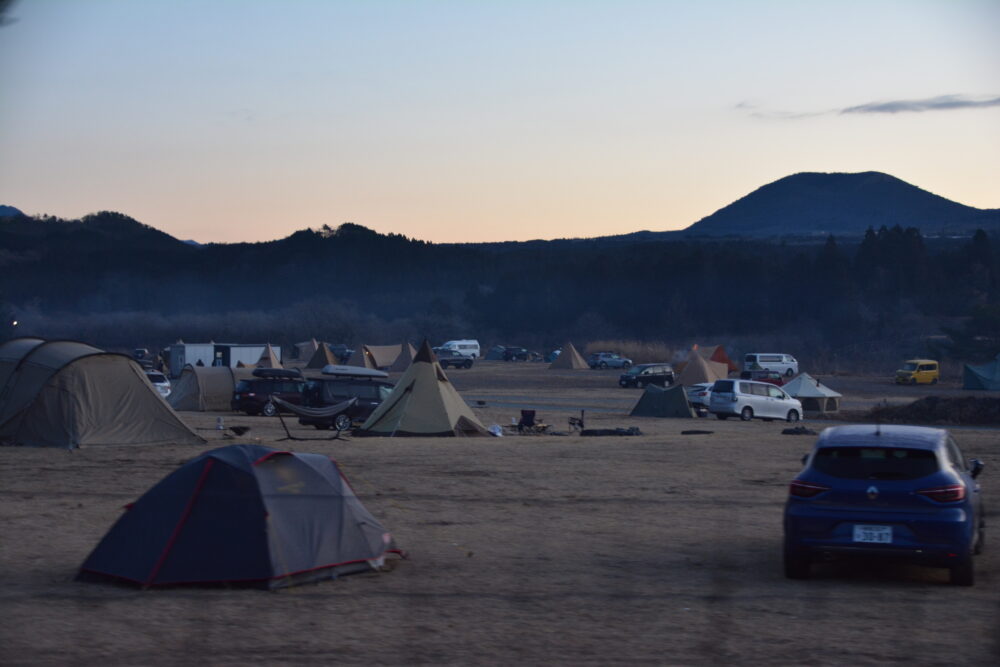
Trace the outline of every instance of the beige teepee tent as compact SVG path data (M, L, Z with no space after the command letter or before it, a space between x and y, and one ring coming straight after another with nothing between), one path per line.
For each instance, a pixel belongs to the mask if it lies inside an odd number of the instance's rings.
M389 368L389 372L403 372L409 367L416 353L416 351L409 342L406 342L401 345L401 351L398 355L395 360Z
M588 369L589 367L586 361L579 353L572 342L567 342L562 348L560 355L550 364L549 369Z
M272 368L279 369L283 367L275 351L269 342L267 343L265 348L260 357L256 365L259 368Z
M701 383L709 383L719 379L725 379L728 375L728 368L726 364L704 359L699 353L693 352L689 356L688 360L680 374L679 374L673 383L688 386Z
M375 436L485 436L489 434L449 381L430 347L429 343L425 340L410 365L386 400L381 403L355 434Z
M323 341L318 347L309 360L305 367L309 369L321 369L328 365L336 365L340 362L332 352L327 344Z

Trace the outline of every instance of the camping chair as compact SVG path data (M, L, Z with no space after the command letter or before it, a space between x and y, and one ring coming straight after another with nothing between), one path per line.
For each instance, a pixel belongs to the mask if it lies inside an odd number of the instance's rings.
M536 410L521 410L521 418L517 425L517 429L519 433L543 433L548 429L548 425L536 420Z
M282 411L286 411L302 417L317 419L329 420L330 427L336 424L336 418L345 412L356 403L357 399L353 398L337 404L320 408L311 408L292 404L272 394L271 399L277 408L277 415L286 433L286 437L278 440L332 440L341 438L341 430L335 428L335 435L327 438L300 438L291 434L282 416Z

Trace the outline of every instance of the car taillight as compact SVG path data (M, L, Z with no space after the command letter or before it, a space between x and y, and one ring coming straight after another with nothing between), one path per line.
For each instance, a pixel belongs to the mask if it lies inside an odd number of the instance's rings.
M926 489L917 491L916 493L937 502L955 502L963 500L966 496L966 490L964 485L958 484Z
M804 498L810 498L830 489L830 487L818 484L797 480L793 480L789 486L789 495Z

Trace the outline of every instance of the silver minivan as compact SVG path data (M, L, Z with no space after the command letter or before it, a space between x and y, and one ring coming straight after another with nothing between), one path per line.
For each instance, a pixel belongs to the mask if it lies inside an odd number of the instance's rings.
M776 371L790 377L799 373L799 366L797 360L791 355L780 353L749 353L744 356L743 370L746 371L759 369Z
M746 422L756 417L766 420L779 419L794 422L798 421L803 413L800 401L790 396L780 388L769 383L734 379L716 380L713 386L709 404L709 411L715 414L719 420L723 420L736 415Z

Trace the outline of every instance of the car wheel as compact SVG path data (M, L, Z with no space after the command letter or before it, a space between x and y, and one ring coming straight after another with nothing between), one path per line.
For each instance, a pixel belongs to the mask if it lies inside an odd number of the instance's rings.
M471 368L473 364L472 360L468 360L464 362L463 366L466 370Z
M794 374L792 369L790 368L788 368L785 373L786 376L788 377L792 377Z
M938 382L938 378L934 378L931 380L931 384L933 385L936 385Z
M334 428L338 431L344 431L350 429L352 422L351 418L347 415L342 413L335 418L334 423Z
M786 546L784 550L783 564L785 577L791 579L805 579L809 578L811 562L809 556L801 552L790 547Z
M916 378L911 378L910 383L912 385L916 385L917 383L917 382Z
M966 554L954 565L950 566L950 584L960 586L973 586L975 581L973 559L971 554Z
M276 407L273 403L269 401L263 406L262 411L263 415L268 417L272 417L276 415L277 411Z
M607 367L607 363L603 361L601 361L598 365L599 368L602 369L606 369Z
M746 421L750 421L753 417L753 410L748 405L741 410L740 416L741 420Z
M787 421L793 423L798 422L800 417L798 411L794 410L790 410L787 416Z
M724 414L720 413L717 413L716 416L718 420L725 420L727 419L729 415Z
M631 363L627 361L623 363L622 367L627 370L628 369L631 367Z

